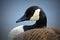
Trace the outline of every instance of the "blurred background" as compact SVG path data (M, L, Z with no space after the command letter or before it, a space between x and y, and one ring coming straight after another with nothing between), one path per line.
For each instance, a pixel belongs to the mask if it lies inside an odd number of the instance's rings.
M60 0L0 0L0 10L1 8L0 15L0 37L1 39L0 40L8 40L8 35L11 29L17 26L22 25L32 25L36 22L34 21L26 21L18 23L16 23L16 19L17 20L24 15L25 12L28 7L33 6L37 6L41 7L46 14L47 18L47 28L60 28Z

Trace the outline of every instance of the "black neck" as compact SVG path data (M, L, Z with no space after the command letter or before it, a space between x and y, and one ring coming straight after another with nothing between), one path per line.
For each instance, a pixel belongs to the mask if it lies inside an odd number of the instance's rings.
M37 21L36 22L34 25L31 25L27 26L29 25L24 26L24 31L26 31L32 29L38 28L42 28L47 27L39 20Z
M47 26L47 18L44 12L43 13L42 9L39 15L39 20L37 21L36 22L34 25L26 26L24 28L25 31L30 29L39 28L43 28Z
M33 26L37 28L41 28L45 27L45 26L42 21L39 20L37 21L36 22Z

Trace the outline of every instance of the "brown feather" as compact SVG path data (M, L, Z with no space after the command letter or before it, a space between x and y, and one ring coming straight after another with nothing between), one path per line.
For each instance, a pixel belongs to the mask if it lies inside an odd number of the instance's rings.
M40 28L38 29L34 29L26 31L20 34L15 38L13 39L16 40L60 40L60 29L58 28Z

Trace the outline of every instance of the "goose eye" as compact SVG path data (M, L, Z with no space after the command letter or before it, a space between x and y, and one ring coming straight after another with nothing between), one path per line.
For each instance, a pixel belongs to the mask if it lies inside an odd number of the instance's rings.
M33 14L33 11L32 12Z

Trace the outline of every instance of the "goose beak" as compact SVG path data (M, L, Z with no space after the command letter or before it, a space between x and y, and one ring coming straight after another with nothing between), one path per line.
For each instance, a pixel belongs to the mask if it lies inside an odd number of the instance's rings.
M28 19L24 16L22 17L18 20L15 22L18 23L26 20Z

